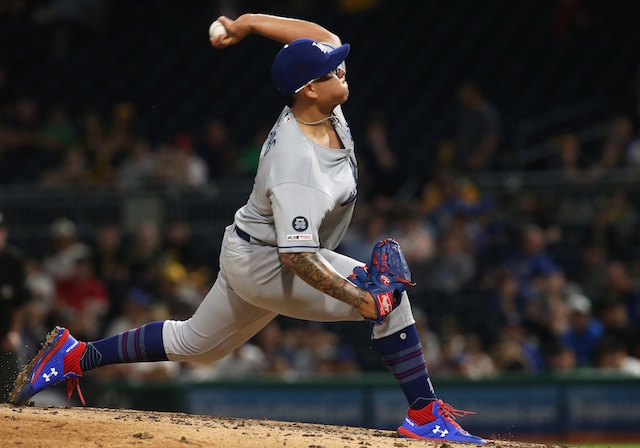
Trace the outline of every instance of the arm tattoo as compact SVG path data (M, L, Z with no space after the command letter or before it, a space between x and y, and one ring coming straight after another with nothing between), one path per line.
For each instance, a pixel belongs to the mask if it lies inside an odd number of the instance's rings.
M352 284L331 267L322 256L317 253L284 253L280 255L282 261L286 265L297 275L306 282L320 291L356 308L366 301L366 292Z

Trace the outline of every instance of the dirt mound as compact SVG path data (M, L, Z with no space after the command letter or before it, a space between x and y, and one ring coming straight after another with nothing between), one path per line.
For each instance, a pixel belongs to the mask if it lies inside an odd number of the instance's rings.
M138 446L143 447L234 447L269 448L273 447L334 448L374 448L401 447L444 448L463 445L403 439L398 438L395 432L340 426L315 425L311 424L192 415L181 413L168 413L115 409L51 407L0 405L0 439L3 447L78 448L82 447L103 448ZM507 441L489 441L487 447L536 448L553 448L551 445L535 444Z

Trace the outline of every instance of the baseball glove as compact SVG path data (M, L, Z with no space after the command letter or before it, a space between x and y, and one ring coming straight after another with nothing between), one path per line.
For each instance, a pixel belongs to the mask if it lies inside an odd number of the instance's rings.
M416 284L411 282L411 274L399 244L392 238L387 238L377 243L373 250L371 259L368 265L356 267L348 279L357 286L370 292L374 299L378 315L377 319L366 319L376 324L383 322L390 313L400 304L403 291L408 287Z

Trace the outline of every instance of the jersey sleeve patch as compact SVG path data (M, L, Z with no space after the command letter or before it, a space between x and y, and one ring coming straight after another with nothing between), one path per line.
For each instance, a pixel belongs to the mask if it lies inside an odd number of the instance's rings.
M303 241L312 241L313 237L311 234L287 234L286 237L286 242Z
M294 218L292 222L292 226L295 231L300 232L305 231L309 227L309 223L307 219L302 216L298 216Z

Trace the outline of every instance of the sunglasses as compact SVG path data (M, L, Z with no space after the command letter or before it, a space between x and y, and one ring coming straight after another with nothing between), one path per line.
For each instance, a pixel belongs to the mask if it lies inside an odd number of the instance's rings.
M332 78L334 75L337 76L341 67L336 67L336 68L330 71L324 75L318 78L316 78L311 80L301 87L295 90L294 93L298 93L299 92L303 89L309 84L315 82L323 82L328 80Z

